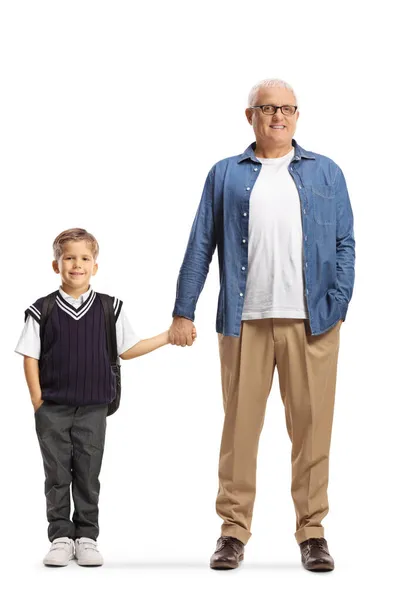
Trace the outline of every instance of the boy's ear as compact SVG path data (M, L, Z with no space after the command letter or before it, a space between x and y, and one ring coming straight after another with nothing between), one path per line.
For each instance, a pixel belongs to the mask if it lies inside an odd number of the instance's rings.
M59 274L60 273L57 261L55 259L52 263L53 271L54 269L55 273Z
M96 275L96 274L98 270L98 265L96 262L94 266L93 265L93 270L92 274L93 276Z

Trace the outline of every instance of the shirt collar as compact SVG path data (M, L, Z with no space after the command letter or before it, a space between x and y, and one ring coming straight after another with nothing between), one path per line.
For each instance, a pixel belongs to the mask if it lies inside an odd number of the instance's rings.
M315 159L315 155L312 153L305 150L292 138L292 145L295 149L295 153L293 159L296 161L302 158L307 159ZM244 153L239 156L238 163L240 163L247 159L249 159L255 162L259 162L257 157L255 155L254 151L256 146L256 142L253 142L245 151Z
M59 291L60 295L67 301L71 303L74 302L79 302L79 304L83 304L86 301L90 294L92 290L92 286L89 286L89 287L88 291L81 295L77 298L75 298L69 295L63 290L61 286L60 285Z

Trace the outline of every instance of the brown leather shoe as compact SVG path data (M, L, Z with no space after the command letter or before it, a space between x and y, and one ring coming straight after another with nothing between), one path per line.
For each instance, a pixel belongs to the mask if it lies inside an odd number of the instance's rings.
M305 569L312 571L332 571L334 568L334 561L329 552L327 542L324 538L311 538L300 544L302 563Z
M210 560L210 567L213 569L233 569L237 568L244 557L244 544L236 538L228 536L223 536L218 539L216 550Z

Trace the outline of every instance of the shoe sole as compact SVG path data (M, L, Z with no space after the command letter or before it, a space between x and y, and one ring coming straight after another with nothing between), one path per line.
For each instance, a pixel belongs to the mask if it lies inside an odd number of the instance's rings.
M234 566L229 565L228 566L226 562L221 561L219 562L213 563L213 565L210 564L210 568L214 570L232 570L238 568L243 560L244 556L241 556L238 560L238 564Z
M45 566L50 567L63 567L68 566L71 560L75 557L71 556L68 560L68 561L62 563L60 562L48 560L46 562L44 559L43 563Z
M77 564L80 566L85 567L99 567L103 565L103 561L101 562L89 562L81 561L77 560Z
M325 564L318 564L311 567L307 567L303 565L306 570L313 572L329 572L334 570L334 566L329 566Z

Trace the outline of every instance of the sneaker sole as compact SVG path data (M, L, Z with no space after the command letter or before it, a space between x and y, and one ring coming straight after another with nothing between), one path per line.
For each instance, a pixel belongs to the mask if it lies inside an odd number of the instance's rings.
M98 567L103 565L104 561L102 558L97 561L93 561L88 560L86 561L83 559L79 559L75 554L75 558L79 566L88 567Z
M66 562L62 562L49 560L43 560L43 564L46 566L51 567L63 567L68 566L71 560L75 557L71 556Z

